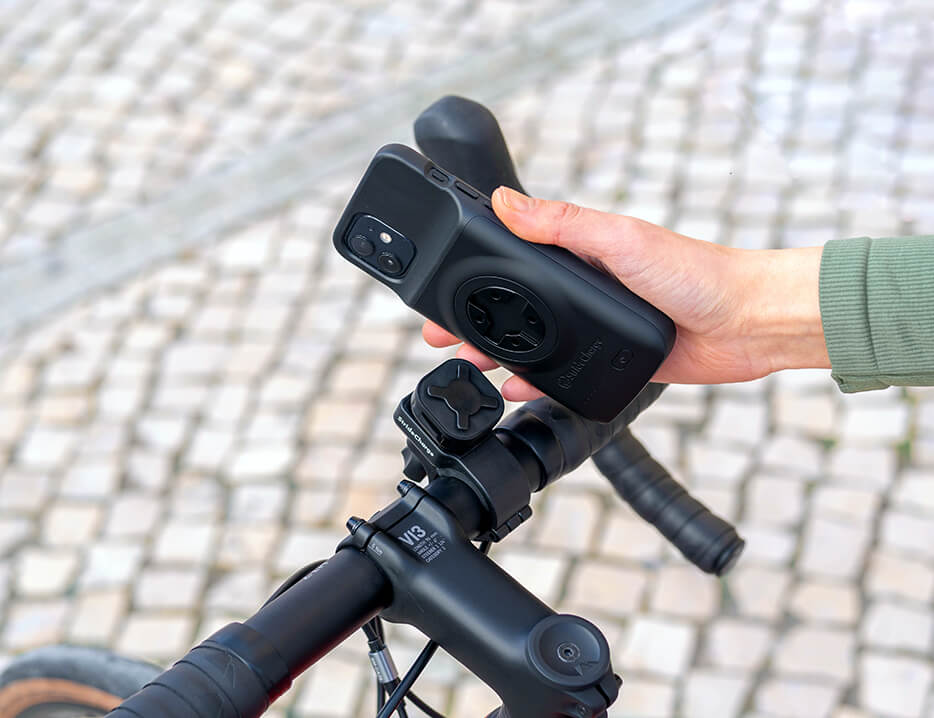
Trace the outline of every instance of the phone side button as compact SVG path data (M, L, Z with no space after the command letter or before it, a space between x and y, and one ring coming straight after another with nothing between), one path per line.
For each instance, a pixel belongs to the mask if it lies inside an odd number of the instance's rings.
M479 199L479 192L468 186L459 181L455 181L455 185L456 189L473 199Z
M448 183L448 175L437 168L432 167L429 171L429 177L433 180L443 185Z
M624 348L617 353L611 361L612 368L618 371L624 371L629 365L634 357L634 354L632 350Z

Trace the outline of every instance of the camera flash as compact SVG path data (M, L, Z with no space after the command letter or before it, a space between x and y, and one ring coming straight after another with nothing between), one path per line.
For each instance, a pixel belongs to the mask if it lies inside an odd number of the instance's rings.
M392 239L391 235L384 231L379 234L380 240L385 244L391 243Z

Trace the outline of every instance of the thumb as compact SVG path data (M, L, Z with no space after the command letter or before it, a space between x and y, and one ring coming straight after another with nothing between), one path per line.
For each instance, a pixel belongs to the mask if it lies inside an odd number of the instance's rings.
M497 215L515 235L532 242L557 245L578 253L602 259L611 258L621 250L624 239L631 239L633 234L625 232L625 217L601 212L565 202L532 198L504 186L498 188L492 195L493 206Z

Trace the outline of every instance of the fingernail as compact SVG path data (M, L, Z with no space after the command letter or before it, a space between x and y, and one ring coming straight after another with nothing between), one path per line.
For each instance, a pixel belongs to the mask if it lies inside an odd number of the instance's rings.
M510 188L504 186L499 189L501 198L504 204L511 209L521 212L528 211L532 206L532 202L530 198L525 195Z

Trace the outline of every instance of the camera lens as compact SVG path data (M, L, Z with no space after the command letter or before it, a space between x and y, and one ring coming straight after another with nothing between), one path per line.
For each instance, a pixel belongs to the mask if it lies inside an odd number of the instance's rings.
M384 252L379 255L377 262L378 265L386 274L393 275L399 274L402 270L402 264L399 258L395 255L389 252Z
M365 236L361 234L356 234L350 239L349 244L352 251L359 256L363 257L367 257L373 254L375 250L374 244Z

